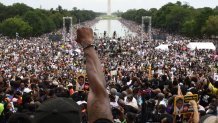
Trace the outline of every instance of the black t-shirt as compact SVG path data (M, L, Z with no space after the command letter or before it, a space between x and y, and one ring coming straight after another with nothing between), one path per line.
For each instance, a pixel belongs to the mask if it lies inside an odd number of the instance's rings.
M212 96L204 91L200 93L200 99L199 104L203 106L204 107L205 107L209 105L212 99Z

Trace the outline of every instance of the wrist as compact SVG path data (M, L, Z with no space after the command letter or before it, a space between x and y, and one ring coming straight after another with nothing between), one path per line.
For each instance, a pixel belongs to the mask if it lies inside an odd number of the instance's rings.
M198 111L198 107L196 106L194 106L193 109L193 111Z
M83 40L82 42L81 40L80 46L81 44L82 48L84 48L92 44L93 44L93 40Z
M86 56L91 53L91 55L94 51L95 53L95 49L94 45L91 45L83 49L84 55Z
M84 51L91 48L95 48L95 45L94 44L90 44L84 47L83 48Z

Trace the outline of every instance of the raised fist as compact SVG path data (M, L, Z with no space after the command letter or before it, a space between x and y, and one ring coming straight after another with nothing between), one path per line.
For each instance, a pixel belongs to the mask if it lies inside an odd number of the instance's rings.
M84 48L89 45L93 44L94 37L93 34L93 30L91 28L81 27L83 28L79 28L77 31L77 40L76 38L77 43L78 43Z

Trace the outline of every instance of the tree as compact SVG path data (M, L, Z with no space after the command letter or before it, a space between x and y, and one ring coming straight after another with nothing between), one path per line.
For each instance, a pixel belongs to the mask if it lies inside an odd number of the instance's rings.
M13 5L8 7L6 13L4 14L7 14L7 18L9 18L17 16L21 16L27 12L27 11L31 11L34 9L30 7L25 4L21 3L16 3L14 4Z
M58 8L56 10L61 13L63 12L63 10L62 6L58 5Z
M0 3L0 23L5 20L9 18L13 18L16 17L21 18L26 22L32 27L32 35L29 36L39 36L45 33L51 32L61 28L63 24L63 18L64 16L68 16L73 18L73 23L77 23L78 21L76 20L80 19L81 23L82 22L89 20L95 19L97 13L96 13L92 11L84 10L80 10L76 8L70 11L64 9L59 5L57 9L55 11L54 9L48 10L38 9L34 9L24 4L17 3L12 5L13 6L4 6L4 5Z
M186 20L190 18L189 10L182 8L184 7L178 6L172 6L171 11L166 17L166 28L169 32L178 33L180 30L183 24Z
M213 11L211 8L205 7L206 8L198 9L199 13L196 17L195 19L196 23L196 25L197 25L195 30L198 37L202 37L202 27L204 27L206 23L206 19L207 20L209 16L213 15L214 12Z
M25 22L26 21L32 26L33 30L33 36L38 36L44 33L47 33L52 31L56 28L55 24L51 18L50 18L40 10L36 10L34 11L30 11L25 14L23 18L24 18Z
M181 6L182 4L179 0L178 2L177 0L176 5Z
M73 7L73 11L76 11L77 9L77 7Z
M63 16L63 15L58 12L56 13L51 15L50 17L51 21L52 19L54 23L56 28L57 29L61 28L63 24L62 25L63 21L63 18L62 20Z
M166 29L166 22L167 20L166 19L168 15L169 17L169 13L171 12L171 6L175 6L174 5L173 3L169 3L165 5L160 8L153 17L153 22L154 20L153 25L153 26L158 28L165 29Z
M208 20L207 20L205 25L202 29L202 33L207 35L208 36L212 36L213 35L217 36L218 34L218 15L214 16L209 16Z
M175 4L171 3L169 3L160 8L160 10L158 10L154 16L153 22L154 20L154 26L160 28L162 28L171 33L179 33L182 27L182 26L186 20L190 20L191 17L192 19L192 13L194 13L194 11L192 11L192 9L187 6L182 6L180 1Z
M42 32L45 32L45 29L43 21L41 17L40 18L40 13L32 11L28 11L23 17L25 21L29 23L29 24L33 29L33 36L38 36L44 33Z
M122 12L118 10L119 11L117 11L112 14L118 16L116 17L121 17L123 13L124 12Z
M184 21L186 22L182 25L181 33L186 36L193 37L196 35L196 30L195 32L196 27L196 23L195 20L191 19L193 20Z
M129 20L135 21L135 17L137 12L135 9L131 9L129 10L122 15L122 18Z
M142 16L148 16L148 12L147 11L143 9L140 9L136 11L135 20L137 23L141 23L142 21Z
M13 36L13 38L17 36L15 35L17 31L19 34L19 36L23 37L27 37L31 36L32 32L32 27L26 22L22 20L24 19L18 18L14 17L16 18L9 18L2 22L0 26L1 31L2 31L1 33L6 36L8 36L12 38Z
M0 4L0 22L1 22L6 19L7 16L6 13L7 10L5 9L7 9L6 6L4 6L1 2Z
M151 8L149 11L149 15L150 15L154 16L157 12L158 10L155 8Z
M51 8L50 11L50 13L54 14L55 12L53 8Z
M82 22L83 22L87 20L91 20L96 18L96 13L92 11L85 10L81 10L75 9L77 10L72 10L71 13L72 16L73 14L76 18L78 23L79 21Z
M52 19L51 21L51 18L50 18L43 13L42 13L40 9L38 12L37 10L37 13L40 17L43 23L44 31L43 33L47 33L53 31L55 28L55 24Z
M182 3L178 1L179 2L173 3L169 3L163 6L158 10L153 8L148 11L147 11L143 9L136 10L132 9L128 10L121 15L121 17L125 19L134 21L138 23L141 23L141 17L144 16L148 16L146 15L152 16L152 27L161 29L163 31L176 34L181 34L186 36L195 37L203 37L204 33L210 34L212 30L208 30L209 25L208 18L210 16L218 15L218 7L212 9L208 7L197 9L194 8L187 3L187 2L182 4ZM207 22L207 27L206 25Z

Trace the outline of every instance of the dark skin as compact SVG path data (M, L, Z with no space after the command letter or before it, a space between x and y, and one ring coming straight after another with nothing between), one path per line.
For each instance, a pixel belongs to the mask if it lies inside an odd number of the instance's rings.
M113 121L113 117L111 111L109 101L109 97L106 91L106 82L104 76L104 74L101 68L101 64L97 54L93 46L88 48L84 49L84 51L86 59L87 74L90 85L90 91L88 97L87 107L88 111L88 115L89 123L93 123L94 122L98 119L103 119L101 118L107 119ZM94 38L92 29L83 27L77 30L77 43L78 43L83 47L85 47L89 45L94 43Z

